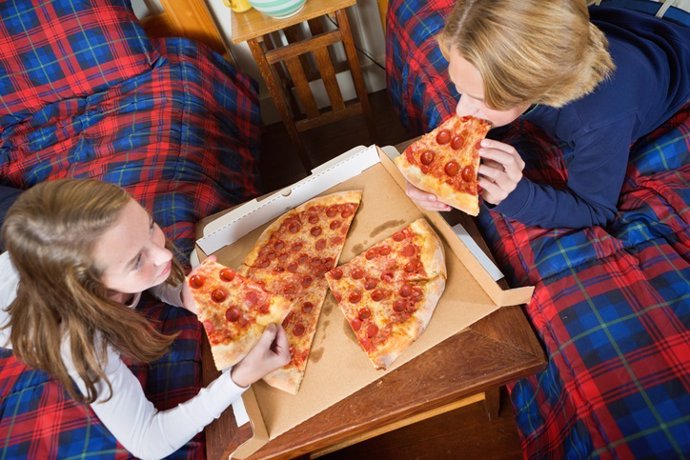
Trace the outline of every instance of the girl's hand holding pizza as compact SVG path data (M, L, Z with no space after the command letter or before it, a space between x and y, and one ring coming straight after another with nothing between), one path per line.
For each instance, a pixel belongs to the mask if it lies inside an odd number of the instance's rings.
M482 162L479 168L478 184L481 188L481 196L486 202L497 205L505 199L515 188L523 176L524 162L513 146L491 139L483 139L479 153L482 158Z
M232 379L238 386L245 387L255 382L268 373L289 363L291 358L287 337L283 327L274 323L272 323L267 326L259 340L249 353L238 363L234 366L231 372Z

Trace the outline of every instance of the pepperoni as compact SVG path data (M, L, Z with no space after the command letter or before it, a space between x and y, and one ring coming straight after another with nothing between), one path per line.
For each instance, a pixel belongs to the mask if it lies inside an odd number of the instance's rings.
M270 311L270 304L267 300L266 302L262 304L259 308L259 312L263 314L268 314Z
M303 243L299 242L292 244L292 251L297 252L301 251L303 247Z
M312 302L307 301L305 302L304 302L301 308L301 311L308 314L309 313L313 310L314 306Z
M374 247L373 249L369 249L366 253L365 256L367 260L371 260L375 258L378 254L376 249Z
M347 208L343 210L341 214L341 217L345 219L353 215L354 211L354 210L350 208Z
M380 301L386 297L385 291L381 289L376 289L372 292L371 296L372 300L376 301Z
M322 238L321 237L315 244L315 248L320 251L326 248L327 243L326 239Z
M417 272L417 265L418 267L417 261L412 261L408 263L407 263L404 268L405 272L410 273L414 273L416 270Z
M409 297L413 292L412 287L406 284L400 288L399 293L402 297Z
M455 135L451 140L451 144L450 144L452 149L456 150L460 149L463 145L465 141L463 137L459 135Z
M371 312L368 307L363 307L358 310L358 318L363 321L371 317Z
M420 162L424 165L429 165L433 162L434 158L435 155L433 151L427 150L420 155Z
M374 324L370 324L367 328L367 335L369 338L373 338L374 337L378 334L379 330L377 326Z
M342 278L343 274L343 272L341 268L339 267L337 267L330 271L330 273L331 277L335 280L338 280Z
M380 247L378 251L380 255L385 256L389 255L391 251L391 249L389 246L385 245L384 245Z
M256 305L259 301L260 300L258 292L254 291L248 291L245 295L245 299L246 303L250 306L252 306Z
M463 168L461 174L462 179L466 182L471 182L473 181L475 176L474 172L474 168L472 166L468 165Z
M427 165L422 165L420 168L420 170L423 172L421 173L427 174L431 171L431 167Z
M228 322L235 322L239 320L241 314L240 310L236 306L232 306L226 310L225 316Z
M408 244L402 251L402 255L406 257L410 257L414 256L416 252L416 247L412 244Z
M296 284L292 283L287 283L284 287L283 292L286 294L293 294L298 293L299 289Z
M289 264L288 263L287 270L292 273L296 273L298 271L299 265L295 262L293 262Z
M362 321L358 318L353 318L350 324L353 329L353 330L357 331L361 328L362 324Z
M223 301L227 298L227 294L225 290L220 288L216 288L218 289L213 290L211 294L211 297L213 301L219 303Z
M394 278L394 273L390 271L385 271L387 272L382 273L380 277L382 281L387 282L389 282L393 280Z
M299 264L303 265L310 261L309 255L303 254L299 256L298 260Z
M339 220L333 220L329 225L330 229L334 230L341 226L341 221Z
M367 278L365 281L364 286L366 290L371 290L375 288L377 286L378 282L376 279L372 278Z
M233 280L235 277L235 272L228 268L225 268L220 271L219 276L221 280L229 282Z
M308 219L309 223L314 224L318 223L319 219L318 215L312 214L314 215L310 215Z
M352 270L351 275L353 279L361 279L364 275L364 273L362 269L358 267L357 267Z
M445 166L444 170L447 175L452 177L458 174L459 170L459 166L457 162L453 160L450 160Z
M285 244L282 240L278 240L278 241L274 243L274 249L278 251L282 250L285 246Z
M337 214L339 210L337 205L332 205L327 209L326 214L329 217L333 217Z
M192 275L189 279L189 285L193 288L197 289L203 286L205 282L205 278L203 275L195 274L196 275Z
M405 239L405 235L404 232L400 231L393 234L393 239L397 242L403 241Z
M319 236L322 232L322 230L320 227L316 226L317 227L312 227L310 231L310 234L315 237Z
M256 266L259 268L266 268L270 265L271 261L271 260L266 258L262 258L257 261Z
M310 276L305 276L302 280L302 286L305 288L309 287L312 283L313 282L313 278Z
M214 324L209 320L202 321L207 334L214 332L215 328Z
M349 302L354 303L356 303L360 301L362 296L361 297L361 293L359 291L355 291L351 293L350 294L348 298Z
M298 221L291 221L288 225L288 230L292 233L296 233L300 230L301 226Z
M293 335L297 336L301 336L304 334L305 330L305 326L301 323L297 323L292 329Z
M398 299L394 302L393 307L394 311L400 313L404 311L405 311L406 304L404 300L400 299Z
M450 131L446 129L441 129L438 133L436 137L436 142L441 145L448 143L451 139L451 135Z
M336 246L341 244L343 242L343 238L340 236L335 237L331 238L331 245L332 245ZM346 232L347 230L347 228L343 228Z
M288 259L288 253L285 253L285 252L278 255L278 259L283 262Z

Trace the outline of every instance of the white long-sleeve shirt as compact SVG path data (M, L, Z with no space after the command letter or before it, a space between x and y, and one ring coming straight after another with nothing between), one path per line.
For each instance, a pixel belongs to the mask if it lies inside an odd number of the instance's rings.
M224 371L218 378L192 398L174 408L159 412L147 398L139 382L122 360L116 350L108 346L105 373L112 386L112 397L107 401L103 401L108 395L108 386L103 382L97 383L98 399L90 406L104 425L125 448L134 455L144 459L165 457L180 448L212 421L220 416L223 411L245 391L231 380L229 370ZM20 278L10 261L9 256L6 252L0 255L0 326L6 324L9 318L7 308L16 297L16 289ZM70 375L84 395L87 391L84 382L75 371L66 337L62 344L62 357ZM168 289L163 285L154 289L154 293L162 300L180 307L180 290ZM0 331L0 347L12 348L9 338L9 328ZM136 296L131 308L137 305L140 296Z

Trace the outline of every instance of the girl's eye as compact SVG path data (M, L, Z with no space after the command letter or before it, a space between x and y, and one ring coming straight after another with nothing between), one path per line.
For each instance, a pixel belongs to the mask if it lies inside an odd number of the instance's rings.
M135 263L134 268L135 270L139 270L141 267L142 256L141 253L140 253L137 258Z

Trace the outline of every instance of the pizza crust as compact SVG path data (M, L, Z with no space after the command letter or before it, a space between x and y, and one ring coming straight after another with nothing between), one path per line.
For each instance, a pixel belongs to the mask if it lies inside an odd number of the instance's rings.
M413 222L410 226L414 232L422 236L422 245L420 259L424 267L426 273L429 278L440 276L447 279L445 259L445 253L443 244L429 223L425 219L421 218Z
M394 328L390 339L378 348L369 353L369 358L377 369L387 369L411 344L417 340L426 329L431 320L436 307L445 289L445 277L438 276L426 282L423 288L424 292L424 301L410 318L409 320L403 323L396 329Z
M474 195L456 190L446 183L439 183L434 177L424 174L419 167L408 162L403 153L394 159L394 162L405 178L413 185L418 188L427 192L435 194L443 202L472 216L477 216L479 212L479 202L478 195ZM474 167L477 171L479 166L479 161L477 161Z

